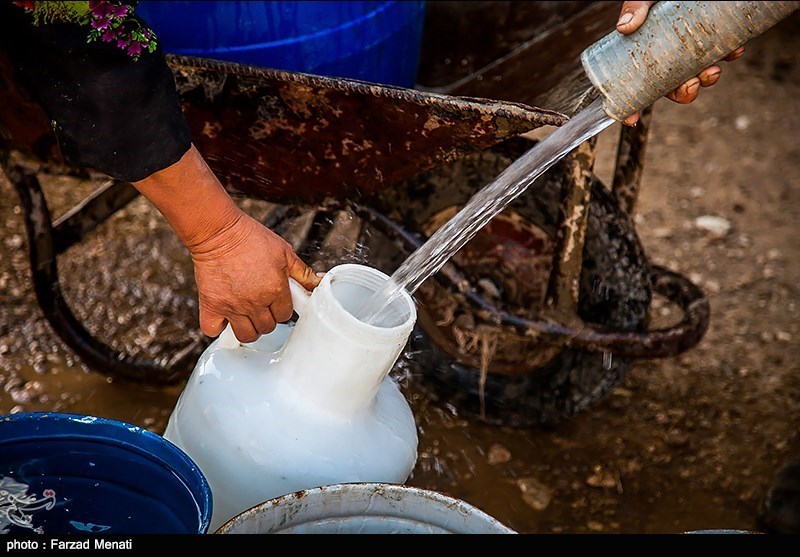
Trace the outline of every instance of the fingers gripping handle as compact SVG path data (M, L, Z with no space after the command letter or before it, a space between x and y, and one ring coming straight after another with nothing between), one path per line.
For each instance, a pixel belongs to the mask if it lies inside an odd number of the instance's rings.
M311 294L311 293L303 288L298 282L289 277L289 287L294 311L300 314L305 306ZM241 344L235 335L229 322L217 339L217 346L220 348L239 348Z

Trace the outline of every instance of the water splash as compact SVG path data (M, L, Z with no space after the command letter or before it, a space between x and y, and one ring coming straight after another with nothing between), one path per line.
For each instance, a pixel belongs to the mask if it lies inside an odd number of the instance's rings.
M563 157L583 142L599 133L615 121L603 112L601 100L597 99L572 119L536 145L513 163L492 182L477 192L463 208L406 259L385 284L368 299L355 314L360 320L380 326L383 311L404 288L412 295L425 280L434 274L454 255L484 226L503 210L539 177Z

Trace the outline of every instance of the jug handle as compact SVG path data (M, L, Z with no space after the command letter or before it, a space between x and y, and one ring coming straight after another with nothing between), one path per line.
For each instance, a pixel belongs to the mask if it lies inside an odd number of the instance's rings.
M227 348L231 349L238 348L242 345L241 344L235 335L229 322L222 332L218 337L216 341L218 348Z
M299 314L301 313L311 294L311 293L302 287L298 282L289 277L289 284L291 297L294 310ZM230 324L227 324L223 331L219 336L217 340L217 346L220 348L237 348L242 345L236 337Z
M289 278L289 284L291 297L294 311L301 314L312 293L308 291L295 280L293 278Z

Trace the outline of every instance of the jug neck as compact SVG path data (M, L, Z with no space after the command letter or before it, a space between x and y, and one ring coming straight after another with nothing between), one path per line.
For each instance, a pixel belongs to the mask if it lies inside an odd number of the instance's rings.
M372 326L358 320L342 306L347 303L349 285L336 285L336 276L326 276L306 303L294 328L281 351L277 367L285 382L298 397L320 410L346 418L364 411L372 405L383 382L403 350L414 324L416 313L410 295L397 303L409 305L408 318L400 325L389 328ZM383 282L379 277L373 289L374 292ZM354 302L363 301L363 296ZM356 278L363 279L360 273Z

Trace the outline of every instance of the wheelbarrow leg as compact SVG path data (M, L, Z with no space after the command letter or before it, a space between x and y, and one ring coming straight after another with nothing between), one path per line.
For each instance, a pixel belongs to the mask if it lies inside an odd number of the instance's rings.
M550 316L565 324L580 328L578 309L584 243L589 213L591 188L596 147L596 137L583 143L570 153L564 161L566 187L563 196L553 269L548 287L547 305Z
M204 348L203 343L194 342L170 358L164 358L157 361L116 351L95 338L84 328L71 311L60 288L57 264L57 250L51 215L36 174L30 170L16 165L5 165L4 171L18 194L23 213L27 235L33 284L38 303L45 317L59 337L90 367L115 378L146 382L154 384L173 384L187 376L197 358Z
M641 111L638 123L636 127L622 126L618 146L612 191L620 205L629 215L633 214L638 198L645 154L649 136L649 130L652 118L653 105Z

